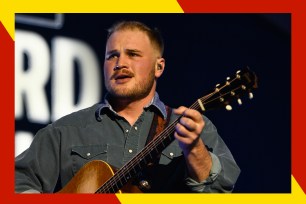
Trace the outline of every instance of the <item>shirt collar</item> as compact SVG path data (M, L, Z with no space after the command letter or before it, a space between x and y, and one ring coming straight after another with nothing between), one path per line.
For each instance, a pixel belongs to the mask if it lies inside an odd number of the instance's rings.
M146 106L145 105L144 109L148 109L152 107L155 107L158 111L162 115L165 120L167 116L167 113L166 108L163 102L161 101L157 92L155 92L155 94L153 98L150 103ZM104 110L108 109L109 110L115 114L117 114L116 111L114 111L107 98L108 94L105 95L103 102L98 105L96 112L96 116L100 117L101 119L101 116Z

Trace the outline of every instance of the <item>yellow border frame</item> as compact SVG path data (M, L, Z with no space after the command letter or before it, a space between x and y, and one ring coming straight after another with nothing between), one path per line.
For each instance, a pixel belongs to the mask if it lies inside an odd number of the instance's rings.
M97 0L88 0L83 3L69 0L47 0L43 1L31 0L0 0L0 20L13 40L14 40L14 33L15 13L92 13L145 13L183 13L184 11L176 0L157 0L153 1L137 0L120 0L104 2ZM256 203L271 201L277 203L306 203L306 196L292 174L292 192L287 194L199 194L196 195L192 194L115 194L121 203L131 203L135 204L144 202L149 203L186 203L191 202L195 203L199 202L230 203ZM242 6L237 4L236 12L291 12L293 8L286 8L286 6L294 6L300 10L299 4L294 1L297 4L291 3L285 4L281 0L277 1L269 0L264 1L258 0L250 0L249 5L242 1ZM10 203L16 199L25 203L46 202L46 196L40 195L34 196L16 195L12 192L12 197L1 196L1 201L3 198ZM224 6L220 7L215 6L208 0L206 8L199 11L208 12L227 12ZM54 195L54 201L58 203L67 200L58 198L58 195ZM64 194L62 198L80 198L80 196L71 197ZM258 9L258 4L261 4L263 9ZM53 201L53 198L48 196L48 200ZM264 6L267 1L269 3L267 7ZM257 6L252 8L251 3ZM235 9L231 9L230 12L235 12ZM216 0L215 5L218 5L218 0ZM250 9L243 9L244 6ZM96 200L99 197L94 196ZM237 3L239 1L232 0ZM205 4L205 0L201 5ZM4 185L2 181L0 185ZM304 109L301 111L305 113ZM101 199L104 200L102 195Z

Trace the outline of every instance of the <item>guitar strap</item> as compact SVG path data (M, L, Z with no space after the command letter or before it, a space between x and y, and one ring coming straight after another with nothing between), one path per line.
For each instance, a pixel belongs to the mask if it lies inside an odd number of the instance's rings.
M165 128L166 127L169 125L170 119L172 112L172 108L166 105L167 117L166 119L162 119L164 118L159 115L161 114L154 113L153 121L152 122L148 137L147 138L146 142L145 146L146 145L162 132Z
M154 113L154 115L149 134L146 141L146 145L151 141L155 139L169 124L172 112L172 108L166 106L167 116L165 120L160 114ZM144 192L149 192L151 188L151 184L150 177L147 175L153 174L149 172L151 172L153 167L157 164L158 164L161 154L160 154L152 161L154 162L149 162L147 165L147 169L144 170L137 175L136 180L135 180L139 189Z

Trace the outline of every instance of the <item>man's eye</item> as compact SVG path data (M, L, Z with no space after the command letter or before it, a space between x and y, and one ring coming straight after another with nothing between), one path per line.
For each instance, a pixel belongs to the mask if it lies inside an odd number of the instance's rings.
M105 58L108 60L118 57L118 55L116 54L112 54L110 55L109 55Z
M139 54L132 52L128 54L130 55L128 56L134 57L139 56Z

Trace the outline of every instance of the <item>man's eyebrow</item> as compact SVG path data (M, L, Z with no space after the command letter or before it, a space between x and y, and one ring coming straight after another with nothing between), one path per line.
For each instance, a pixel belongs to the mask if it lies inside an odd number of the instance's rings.
M106 51L106 55L117 54L119 52L116 50L111 50L107 52Z
M126 49L127 53L128 52L141 53L142 51L135 49Z
M143 52L137 49L125 49L125 52L128 53L136 53L140 54ZM119 54L119 51L115 49L113 50L107 51L105 55L105 56L109 56L115 54Z

